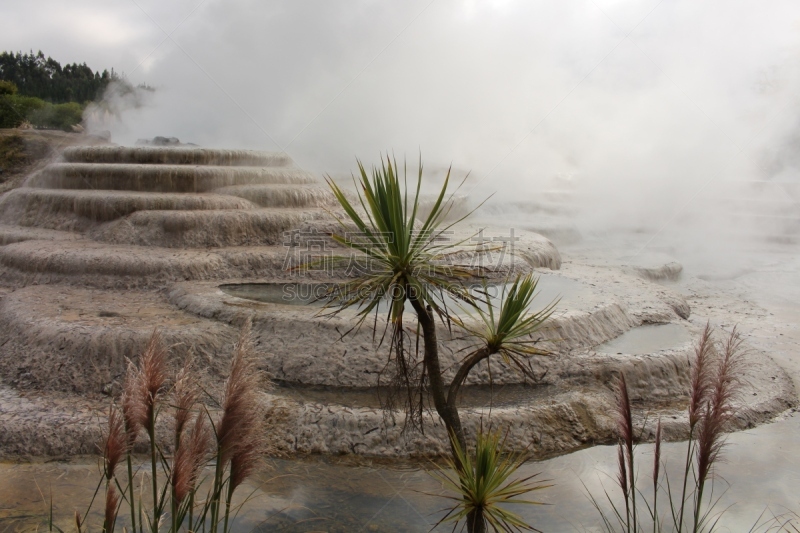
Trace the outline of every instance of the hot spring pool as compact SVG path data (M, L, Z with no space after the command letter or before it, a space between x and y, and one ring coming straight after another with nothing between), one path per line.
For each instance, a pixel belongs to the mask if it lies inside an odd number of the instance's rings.
M244 283L242 284L226 284L219 287L225 294L254 301L281 305L323 307L330 300L329 293L331 289L335 290L336 286L328 283ZM543 274L538 277L537 289L532 308L536 310L541 309L559 299L557 308L561 309L580 300L583 295L588 295L590 289L580 282L560 276ZM486 297L483 293L483 286L479 284L469 286L472 293L478 299L487 300L496 304L505 287L510 284L492 284L487 286ZM468 309L465 304L446 294L443 299L447 306L458 310L458 306ZM483 301L479 301L478 306L486 310L487 304ZM379 307L379 311L386 310L386 304L382 303ZM411 306L407 303L407 310L411 310Z
M668 323L664 324L649 324L633 328L618 337L596 347L595 351L612 354L622 354L639 355L652 353L662 350L676 348L690 341L691 337L689 331L680 324Z

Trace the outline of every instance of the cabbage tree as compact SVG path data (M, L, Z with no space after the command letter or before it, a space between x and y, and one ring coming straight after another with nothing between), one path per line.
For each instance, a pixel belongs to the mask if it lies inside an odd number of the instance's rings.
M515 281L503 294L497 312L489 301L488 311L480 308L467 283L477 277L474 270L451 264L448 258L463 241L450 240L451 228L470 214L446 223L453 206L453 193L448 194L451 173L448 169L435 201L425 216L421 216L420 202L423 168L420 160L414 190L409 192L406 165L401 179L397 162L388 157L369 173L358 160L359 175L353 178L357 189L357 202L329 178L325 178L345 214L339 221L344 231L332 237L339 244L356 252L365 265L353 279L336 288L328 305L335 313L348 308L357 308L357 327L373 314L386 312L391 362L394 367L392 390L397 391L409 421L421 428L426 392L430 394L436 411L462 450L466 450L466 440L457 407L459 389L474 366L495 354L525 372L525 358L545 352L535 347L532 335L552 313L552 305L534 314L528 309L536 288L536 280L530 276ZM447 384L440 359L436 319L450 326L454 323L463 327L476 343L457 369L455 379ZM478 325L459 319L447 302L454 299L462 303L458 307L477 310ZM418 319L415 330L404 327L404 313L408 302ZM420 362L418 350L421 338L423 354Z

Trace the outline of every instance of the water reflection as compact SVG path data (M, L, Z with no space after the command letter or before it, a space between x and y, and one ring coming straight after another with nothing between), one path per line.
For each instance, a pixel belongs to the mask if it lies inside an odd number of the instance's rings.
M239 493L240 501L252 494L235 524L234 531L242 533L253 531L311 532L396 531L429 531L441 516L445 501L430 495L442 490L425 470L430 463L387 462L313 457L304 459L270 461L271 469ZM766 508L779 515L788 509L800 510L800 461L796 453L796 444L800 438L800 418L794 416L785 420L731 435L726 453L728 460L717 467L715 495L721 497L717 509L723 512L720 531L748 531ZM81 462L62 463L0 464L0 531L42 530L49 509L43 500L52 486L55 514L59 526L71 529L73 509L85 509L99 478L98 466L85 459ZM616 471L614 447L600 446L540 462L526 463L521 475L542 472L544 478L553 480L555 486L536 495L551 506L520 506L516 510L542 531L595 531L599 518L587 497L583 484L595 495L602 496L603 486L616 496L613 479ZM678 479L685 450L685 443L665 444L663 453L671 479ZM638 449L640 487L646 495L651 484L652 446L643 444ZM452 527L442 525L435 531L450 531ZM89 520L100 521L98 513Z

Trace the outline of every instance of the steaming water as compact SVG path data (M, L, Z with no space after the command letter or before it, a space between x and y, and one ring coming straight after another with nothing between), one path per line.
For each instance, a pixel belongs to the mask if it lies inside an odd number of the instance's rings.
M639 326L628 331L616 338L596 347L595 351L614 354L630 354L634 355L645 354L672 348L691 341L691 337L688 330L681 324L655 324Z
M227 294L241 298L267 303L286 305L321 307L328 301L326 297L331 286L327 284L269 283L252 283L248 284L231 284L221 285L220 289ZM534 309L541 309L558 299L558 308L564 308L577 301L588 289L585 285L577 281L559 276L544 274L540 276L532 307ZM474 296L479 299L478 306L483 309L487 309L486 299L497 307L499 297L509 285L489 285L485 296L481 285L474 285L471 290ZM458 305L465 307L463 303L445 294L444 302L450 308L458 309ZM379 311L386 311L386 303L379 304ZM406 304L406 311L413 311L410 304Z
M240 498L255 489L253 496L234 525L234 531L243 533L253 531L428 531L441 516L446 501L424 493L441 493L441 486L423 469L431 467L429 463L358 461L352 459L309 458L292 461L278 460L258 481L240 490ZM800 418L795 417L730 436L726 454L735 460L720 464L716 473L715 496L722 496L717 508L720 512L730 506L721 518L722 531L747 531L767 506L776 514L800 509L800 500L796 488L800 482L800 458L793 450L800 437ZM6 531L42 528L48 511L39 490L48 498L52 490L56 522L67 530L74 509L86 510L99 477L98 467L92 460L66 463L0 464L0 522ZM520 474L542 473L541 478L552 480L555 486L534 495L551 506L519 506L515 509L541 530L552 532L580 531L598 525L598 515L587 499L582 483L597 497L602 497L603 486L616 496L613 481L616 451L613 447L601 446L546 460L526 464ZM685 443L668 443L663 451L671 479L678 479ZM640 488L648 495L653 446L643 445L638 448ZM450 531L453 527L439 526L435 531ZM99 519L100 506L96 505L95 524Z

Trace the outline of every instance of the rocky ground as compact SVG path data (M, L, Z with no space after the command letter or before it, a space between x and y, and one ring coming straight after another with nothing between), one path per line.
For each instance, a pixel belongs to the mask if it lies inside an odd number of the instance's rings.
M79 145L100 145L107 144L107 140L82 134L50 130L18 129L0 129L0 194L22 185L22 181L33 172L43 167L60 153L64 147Z
M51 286L0 290L0 306L6 313L18 307L33 320L4 342L16 346L9 353L28 364L2 364L6 378L0 393L0 446L5 456L66 455L92 452L99 436L109 404L118 390L119 377L107 376L97 382L90 380L92 360L104 357L103 343L91 343L101 332L113 340L119 327L139 338L138 343L122 343L131 346L143 344L156 317L174 346L205 338L211 354L218 344L234 342L236 325L245 315L256 316L270 307L235 298L195 295L202 303L186 304L187 289L164 294L138 291L117 291L114 295L98 290ZM743 429L766 421L797 404L796 390L772 359L790 370L797 368L796 355L800 341L797 323L776 315L735 288L689 277L659 285L613 266L597 266L590 257L564 254L561 275L578 279L595 290L599 301L624 300L627 319L638 323L669 320L686 323L695 333L709 320L724 331L737 324L751 348L750 384L738 424ZM553 366L550 374L573 377L550 382L557 386L550 398L540 405L495 407L492 416L513 426L512 441L531 443L539 454L563 453L590 443L606 442L613 437L613 419L602 414L610 411L612 368L626 368L640 419L650 416L653 409L663 414L668 437L680 438L683 425L680 400L672 406L666 400L686 385L684 380L663 377L659 360L680 366L689 356L689 347L655 356L609 356L580 350L575 363L584 369ZM285 453L362 453L382 455L428 454L440 449L434 444L440 429L432 417L427 438L405 436L397 429L376 431L385 421L380 408L328 404L303 396L302 388L289 395L279 389L269 395L281 422L275 433L275 445ZM58 360L51 333L38 331L43 327L61 329L72 342L84 342L83 354L96 354L75 363L75 383L61 380L59 372L48 374ZM305 381L303 359L290 348L291 361L298 366L289 373ZM224 368L210 357L207 362L216 382L224 376ZM466 409L467 424L477 423L485 414L483 409ZM289 372L285 362L276 367L267 362L265 370ZM268 335L258 342L278 356ZM660 401L652 397L658 382L663 389ZM320 333L307 338L310 343L320 343ZM325 366L307 376L321 377ZM606 340L598 336L590 345ZM103 332L95 329L102 322ZM297 327L298 316L291 321Z
M4 267L0 279L0 454L11 457L92 453L110 405L119 392L126 359L136 357L154 327L160 328L172 350L176 366L190 353L201 362L209 388L219 387L239 325L253 320L264 370L284 385L268 392L276 423L272 443L284 453L363 454L385 456L442 453L445 434L431 415L426 436L405 434L376 406L304 394L310 385L344 390L371 387L385 363L383 354L376 351L369 331L350 337L346 343L332 342L352 322L344 316L322 321L313 310L275 306L224 294L218 283L281 281L284 247L171 248L100 244L91 235L28 227L5 228L0 254ZM687 342L653 353L641 355L601 353L595 347L635 327L656 323L677 323L695 336L708 321L726 332L738 324L750 348L746 393L736 426L743 429L769 420L797 405L799 335L794 294L778 287L790 286L799 266L785 247L765 251L763 265L727 279L709 279L683 270L679 262L663 255L617 258L613 250L577 244L559 252L547 239L521 230L517 254L495 264L487 273L498 279L512 272L536 271L581 285L576 296L555 314L543 337L558 355L538 362L548 394L541 401L463 409L467 426L476 426L488 415L510 427L510 444L523 448L529 445L541 456L613 440L613 377L622 370L628 375L639 418L654 421L654 413L663 414L668 438L681 438L685 422L681 413L691 342ZM48 148L31 153L6 187L18 185L23 174L38 168L63 144L97 144L100 140L49 132L3 132L4 138L23 139L22 147L45 141ZM520 378L501 363L475 373L471 386L489 381L518 385ZM444 360L455 362L464 343L442 329ZM480 256L466 253L455 258L468 264ZM91 190L80 197L88 201L103 195ZM774 281L782 275L790 282L780 286Z

